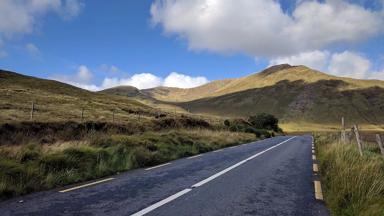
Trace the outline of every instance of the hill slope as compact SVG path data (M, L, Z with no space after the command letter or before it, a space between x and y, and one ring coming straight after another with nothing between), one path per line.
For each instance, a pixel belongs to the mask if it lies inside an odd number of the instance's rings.
M349 124L356 123L367 125L372 129L379 129L384 127L384 82L376 80L360 80L333 76L302 66L278 65L245 77L212 82L202 86L190 89L184 89L161 87L141 91L142 93L157 100L180 106L191 112L231 117L247 116L262 112L271 113L279 117L284 124L286 129L301 130L322 128L327 129L334 129L339 127L340 118L344 116Z
M84 120L110 120L112 117L112 112L114 109L121 120L129 118L129 114L138 112L145 113L151 112L151 108L136 101L127 99L126 97L114 96L87 91L73 86L55 81L42 79L26 76L12 72L0 70L0 122L21 121L29 119L32 101L35 103L35 119L39 121L56 121L79 120L81 115L81 111L84 107Z

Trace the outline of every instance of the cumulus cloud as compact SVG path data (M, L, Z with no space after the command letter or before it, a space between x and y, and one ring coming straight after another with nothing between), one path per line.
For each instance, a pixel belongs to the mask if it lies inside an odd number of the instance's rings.
M370 75L371 63L368 59L359 54L347 51L346 51L342 53L337 53L333 54L329 64L328 71L332 74L341 76L345 76L355 78L369 78Z
M285 64L285 63L293 65L304 65L314 69L320 70L324 70L327 66L330 57L330 53L328 51L324 51L314 50L316 51L309 52L305 52L290 56L278 57L270 60L270 65Z
M0 0L0 41L6 41L11 40L14 36L18 36L31 33L35 30L39 23L40 18L50 12L53 12L58 14L65 19L69 19L77 16L80 12L83 5L82 0Z
M117 86L126 85L133 86L139 89L143 89L156 87L161 85L162 84L162 80L161 78L149 73L139 73L141 74L136 74L132 76L133 77L118 79L120 78L105 78L102 84L102 88L109 88Z
M297 1L292 13L284 12L278 1L264 0L156 0L151 7L152 22L156 25L161 25L166 33L177 35L187 40L191 50L207 50L221 53L238 52L260 57L272 57L295 54L325 48L336 43L353 43L383 33L384 27L384 14L380 11L374 11L353 3L341 0L309 1Z
M327 72L333 75L338 76L354 78L361 79L379 79L384 80L384 69L381 71L375 70L370 60L362 54L354 52L349 51L345 51L340 53L332 53L328 51L322 51L316 50L316 51L300 53L296 55L275 58L270 60L270 66L278 64L283 64L285 63L293 65L303 65L322 71Z
M199 86L205 84L209 82L206 78L201 76L193 77L175 72L171 72L167 77L163 78L154 75L150 73L144 73L136 74L128 78L105 78L102 84L101 88L106 89L104 88L109 88L117 86L126 85L133 86L139 89L145 89L152 88L160 86L174 87L183 88L191 88Z
M183 74L175 73L177 72L173 72L170 74L164 79L163 86L171 87L186 88L191 88L206 84L206 83L210 82L207 79L207 78L201 76L195 77L191 77Z
M84 65L80 65L75 73L68 75L57 74L49 78L62 82L67 83L71 85L77 86L77 87L92 91L97 91L101 88L94 84L92 84L93 74L91 70L86 66Z
M179 73L173 72L164 78L155 75L150 73L138 73L131 76L125 77L105 77L100 85L93 84L93 73L86 65L81 65L77 67L76 72L68 75L58 74L50 78L58 81L63 82L85 89L92 91L98 91L103 89L110 88L118 86L133 86L139 89L146 89L161 86L184 88L190 88L199 86L205 84L209 82L207 78L200 76L194 77ZM111 69L111 67L104 65L107 68Z

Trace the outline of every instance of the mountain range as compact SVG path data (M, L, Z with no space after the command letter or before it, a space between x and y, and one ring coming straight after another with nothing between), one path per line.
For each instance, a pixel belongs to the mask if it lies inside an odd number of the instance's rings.
M85 108L87 118L103 121L111 118L112 112L120 113L121 117L129 119L129 113L140 113L151 115L155 115L157 108L173 111L225 118L244 118L262 112L273 114L279 118L283 129L291 131L331 130L340 129L341 116L345 118L348 128L353 124L359 124L365 130L384 130L384 81L354 79L334 76L302 66L293 66L285 64L270 67L262 71L240 78L217 80L198 87L187 89L164 87L140 90L131 86L120 86L97 92L91 92L66 84L55 81L36 78L8 71L0 71L0 122L28 120L31 108L31 102L34 101L36 108L36 114L39 120L47 121L56 120L71 120L78 119L81 112Z

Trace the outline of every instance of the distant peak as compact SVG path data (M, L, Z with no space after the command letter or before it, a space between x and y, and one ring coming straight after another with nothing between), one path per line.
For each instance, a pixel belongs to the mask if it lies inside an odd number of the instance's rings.
M279 65L275 65L268 68L262 71L260 74L267 75L269 75L282 70L292 68L297 66L292 66L288 64L281 64Z

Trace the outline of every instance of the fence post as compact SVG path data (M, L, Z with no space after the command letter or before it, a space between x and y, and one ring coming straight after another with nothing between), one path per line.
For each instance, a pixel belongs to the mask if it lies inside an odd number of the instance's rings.
M344 118L343 116L341 120L342 122L342 127L341 136L341 140L343 144L346 144L346 136L345 123Z
M112 116L112 123L115 123L115 109L113 109L112 113L113 111Z
M32 121L34 117L34 113L35 107L34 101L32 101L31 109L30 116L30 120Z
M81 111L81 123L83 123L84 115L84 108L82 108Z
M376 134L376 139L380 149L382 155L384 155L384 145L381 137L380 134Z
M354 125L354 130L356 137L358 147L360 155L363 156L362 147L362 145L359 132L358 125Z

